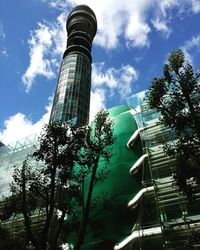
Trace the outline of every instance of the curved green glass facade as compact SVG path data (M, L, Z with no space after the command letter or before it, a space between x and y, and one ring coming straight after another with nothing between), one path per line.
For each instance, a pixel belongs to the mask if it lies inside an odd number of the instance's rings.
M96 213L98 213L97 222L103 223L103 229L100 235L95 238L92 233L85 237L85 244L82 249L86 250L99 249L104 249L108 250L113 248L112 246L114 242L118 242L131 232L134 222L134 213L128 209L127 204L141 188L141 176L139 172L137 176L130 176L129 170L141 155L142 151L141 143L139 140L132 149L127 147L127 143L131 136L137 128L136 122L133 117L129 112L129 107L124 105L112 108L109 110L109 115L114 121L114 135L116 140L113 146L113 155L109 163L102 161L99 162L99 170L106 165L108 170L110 171L106 179L102 182L97 183L95 187L94 186L93 199L100 197L106 194L110 196L109 208L99 211L102 204L97 204Z

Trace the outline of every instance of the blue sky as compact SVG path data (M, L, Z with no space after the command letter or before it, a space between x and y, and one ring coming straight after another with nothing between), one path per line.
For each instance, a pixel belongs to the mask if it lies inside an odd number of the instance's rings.
M162 67L166 60L169 52L181 47L187 58L193 65L196 70L200 69L200 0L103 0L99 1L89 0L7 0L0 2L0 64L1 80L0 105L1 109L0 116L0 140L7 143L31 134L40 130L42 126L48 119L56 84L59 67L66 44L65 20L73 7L79 4L86 4L92 8L96 14L98 23L98 31L93 44L93 64L91 102L91 119L101 107L107 108L125 103L125 97L148 88L153 78L162 74Z

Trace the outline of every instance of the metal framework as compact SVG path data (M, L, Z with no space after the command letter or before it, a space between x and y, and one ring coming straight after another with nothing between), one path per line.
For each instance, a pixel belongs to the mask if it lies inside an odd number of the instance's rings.
M158 249L200 249L200 244L193 240L195 236L200 229L200 214L199 210L200 202L200 192L196 193L196 200L190 203L182 192L179 191L174 182L173 175L176 164L176 157L170 157L163 151L163 143L170 140L175 140L176 136L173 131L158 123L158 116L154 110L150 110L147 104L144 101L140 103L140 127L143 123L143 128L139 130L143 146L143 155L148 155L148 157L144 157L142 166L143 170L143 188L146 188L147 192L143 194L143 198L140 202L139 200L140 212L137 223L137 230L141 230L136 242L132 241L124 249L150 249L151 244ZM154 204L152 208L152 215L149 223L146 215L149 204L152 204L152 200L154 200ZM151 234L147 235L145 232L151 228ZM151 193L147 190L151 187ZM192 180L190 185L194 185ZM153 215L153 210L157 212ZM158 231L158 226L162 230Z

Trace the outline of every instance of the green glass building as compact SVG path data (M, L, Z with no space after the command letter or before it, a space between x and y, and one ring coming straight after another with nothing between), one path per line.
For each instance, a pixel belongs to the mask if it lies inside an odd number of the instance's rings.
M90 93L91 87L91 60L92 62L91 52L92 42L97 30L97 23L95 14L87 5L80 5L75 7L68 17L66 26L68 35L67 47L64 53L59 74L58 80L51 113L50 122L68 122L72 124L76 124L78 126L84 125L88 122L89 118Z

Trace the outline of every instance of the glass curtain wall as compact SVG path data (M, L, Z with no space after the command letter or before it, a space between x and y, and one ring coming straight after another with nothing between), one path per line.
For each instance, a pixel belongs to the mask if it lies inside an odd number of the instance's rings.
M51 117L51 122L60 122L67 121L72 124L78 124L82 125L86 119L89 119L88 115L89 111L88 109L90 101L90 96L91 74L91 66L88 58L84 54L79 53L75 54L71 54L65 57L62 62L55 96L54 101Z

